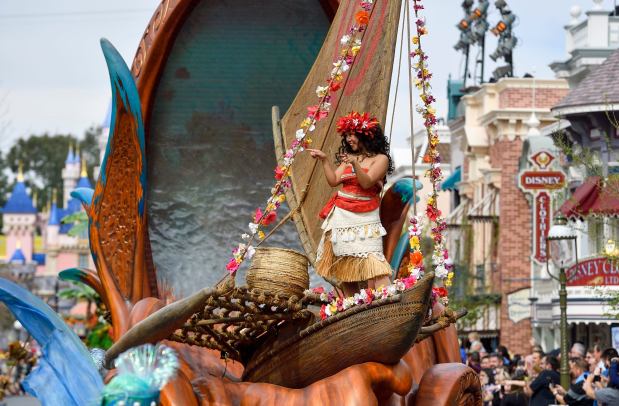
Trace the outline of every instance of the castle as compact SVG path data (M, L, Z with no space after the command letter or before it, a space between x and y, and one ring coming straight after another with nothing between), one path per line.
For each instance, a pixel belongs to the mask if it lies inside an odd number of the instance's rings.
M58 290L63 287L58 280L58 273L63 270L77 267L94 269L89 249L87 235L73 236L68 233L74 225L62 223L62 219L69 215L83 210L79 201L69 195L73 189L83 187L92 188L86 169L85 162L70 146L62 173L63 185L63 196L62 209L53 197L51 204L44 210L39 212L33 199L27 192L21 164L17 176L17 181L7 202L2 209L3 226L2 231L6 240L6 255L4 259L0 258L0 262L8 263L16 277L29 278L33 283L33 292L61 312L68 312L73 304L64 302L57 297Z

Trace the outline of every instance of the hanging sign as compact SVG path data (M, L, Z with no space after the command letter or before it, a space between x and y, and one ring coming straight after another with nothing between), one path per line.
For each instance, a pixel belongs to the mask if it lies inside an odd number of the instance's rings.
M526 168L519 173L518 179L519 187L524 193L531 194L533 198L533 246L532 259L539 264L545 263L547 259L547 243L546 239L550 226L552 214L552 197L550 192L565 187L566 183L566 175L563 171L557 170L551 170L551 163L557 159L548 151L542 150L528 157L529 162L533 164L531 168Z
M546 239L550 226L550 214L551 208L550 204L551 198L549 194L545 192L539 192L535 197L534 228L535 239L534 250L534 259L541 263L545 262L547 258L547 243Z
M568 286L615 286L619 285L619 264L615 261L610 261L603 257L589 259L582 261L568 269L566 272Z

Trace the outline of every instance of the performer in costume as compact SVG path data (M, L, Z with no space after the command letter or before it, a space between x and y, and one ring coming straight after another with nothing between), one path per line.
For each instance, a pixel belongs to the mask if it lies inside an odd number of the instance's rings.
M336 168L324 152L316 149L308 149L312 157L322 162L326 179L330 186L335 187L342 184L342 189L335 193L321 211L320 216L324 221L322 226L323 234L317 252L317 273L326 279L338 283L343 290L345 295L350 296L359 290L359 282L367 281L369 289L389 285L392 270L383 253L382 237L387 234L379 219L380 194L387 174L393 172L393 164L389 152L389 143L375 118L363 113L352 112L348 115L340 118L337 123L337 131L342 137L342 144L336 156Z

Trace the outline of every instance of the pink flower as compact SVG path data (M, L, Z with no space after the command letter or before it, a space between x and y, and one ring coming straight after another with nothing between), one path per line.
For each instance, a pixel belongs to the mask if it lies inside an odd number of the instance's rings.
M263 214L260 208L257 208L254 215L254 223L259 223L263 216Z
M234 258L229 261L230 262L226 265L226 269L232 274L235 273L238 269L240 265L239 262L238 264Z
M325 291L324 287L316 287L312 289L312 292L316 294L321 294L325 292Z
M313 105L315 106L311 106L307 107L308 113L308 117L312 118L313 117L318 121L328 116L328 112L324 110L321 110L318 105Z

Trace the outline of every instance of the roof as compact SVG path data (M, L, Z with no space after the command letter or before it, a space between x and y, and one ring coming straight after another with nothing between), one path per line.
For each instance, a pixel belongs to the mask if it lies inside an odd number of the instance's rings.
M13 263L20 262L24 265L26 263L26 259L24 254L23 251L19 248L17 248L12 255L9 261L9 263Z
M563 203L559 210L562 214L569 218L575 218L579 219L590 216L607 217L615 217L619 216L619 197L616 192L619 182L619 177L616 175L611 175L605 183L601 177L595 176L587 178L574 192L572 196Z
M89 181L88 177L82 176L78 181L76 188L92 188L92 186L90 180Z
M56 204L57 203L52 203L50 214L48 222L48 225L60 225L59 209L58 208Z
M458 189L458 188L457 184L462 181L461 180L462 169L459 165L452 174L446 179L442 182L441 186L441 190L445 191L446 190L454 190Z
M34 206L31 199L27 194L26 187L23 181L18 181L15 185L9 199L1 211L6 214L23 213L31 214L36 214L37 210Z
M569 92L567 96L551 109L553 110L559 110L563 108L574 106L599 105L606 105L619 102L619 49L610 55L602 64L595 68L573 89Z

